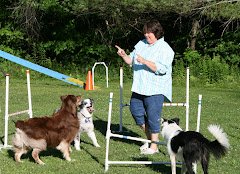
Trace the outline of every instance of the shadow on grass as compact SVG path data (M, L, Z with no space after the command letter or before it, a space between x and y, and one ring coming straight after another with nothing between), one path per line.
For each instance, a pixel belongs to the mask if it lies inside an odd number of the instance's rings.
M102 167L105 167L105 163L103 164L101 163L97 157L91 154L88 150L84 149L85 152L90 155L92 159L96 161L98 163L102 165Z
M122 126L122 132L118 132L119 128L119 124L111 124L111 128L110 128L112 132L115 131L116 131L116 134L124 135L129 136L135 137L139 137L141 136L137 133L131 131L126 128L127 127ZM94 124L95 130L97 130L102 133L103 136L106 136L107 126L108 123L105 121L96 116L94 116L98 119L96 120L94 120ZM117 141L118 141L130 144L134 144L141 145L142 143L138 141L134 141L120 138L113 138L115 137L111 138L112 140Z
M150 168L152 170L163 174L167 174L171 173L171 165L169 164L145 164L145 166ZM140 158L133 158L133 161L152 161L152 159L148 157L144 157ZM139 168L139 165L132 165L128 164L124 165L119 164L117 167L124 167L124 168L128 167L135 168ZM176 168L176 173L181 173L181 166L177 165ZM111 168L114 168L114 166L116 167L116 165L115 165L111 165Z
M6 136L1 136L0 139L1 143L4 144L4 137ZM11 133L10 134L9 132L8 137L15 134L15 132Z
M59 150L52 148L48 148L47 150L43 151L40 152L39 156L41 159L41 156L47 157L45 156L50 156L62 159L64 159L62 154ZM27 153L22 155L21 158L22 159L29 159L30 162L35 162L35 161L32 156L32 154L31 156L32 150L29 150ZM14 160L14 154L15 154L13 150L8 150L7 153L8 151L8 156Z
M167 174L171 173L171 164L147 164L145 165L155 171L162 173L166 173ZM139 158L133 158L133 161L153 161L152 158L146 157L143 157ZM176 173L181 173L181 165L180 167L176 166ZM169 162L167 161L154 161L157 162Z
M58 150L54 148L48 148L47 150L43 151L40 152L39 157L44 156L51 156L56 157L62 159L64 159L62 153ZM32 157L31 152L32 154L32 150L29 150L27 153L22 155L21 158L21 159L25 159L30 158L28 159L32 162L36 162L35 161ZM12 149L8 149L8 156L14 160L14 154L15 154L13 150ZM4 145L4 140L3 142L4 136L2 136L1 138L0 136L0 140ZM15 132L13 133L8 134L8 136L15 134Z

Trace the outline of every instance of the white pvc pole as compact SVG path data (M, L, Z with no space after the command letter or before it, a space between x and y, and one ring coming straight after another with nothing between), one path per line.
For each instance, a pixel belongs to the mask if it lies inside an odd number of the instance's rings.
M109 109L108 118L108 122L107 131L108 131L110 132L106 132L109 133L111 132L110 128L111 122L111 118L112 106L113 94L114 93L110 92L110 96L109 105Z
M110 92L109 108L108 117L108 122L106 136L106 151L105 166L105 171L106 173L109 167L108 154L109 156L109 143L111 131L110 129L111 123L111 118L112 106L112 102L113 94L114 93Z
M104 65L106 69L106 77L107 89L108 87L108 68L105 64L104 62Z
M7 145L8 137L8 110L9 94L9 74L6 74L6 91L5 106L5 132L4 143L4 147L5 147L9 146Z
M187 73L186 88L186 131L190 130L189 129L189 67L187 67Z
M184 103L163 103L163 106L185 106L188 104ZM122 108L126 106L130 106L130 104L123 104L119 105L123 107ZM120 99L121 101L121 97L120 95ZM121 91L120 94L121 96ZM120 107L120 109L121 109L121 108ZM121 112L121 111L120 110L120 112Z
M31 119L33 114L32 111L32 105L31 96L30 81L30 75L29 70L25 71L27 72L27 81L28 95L29 108L29 112L28 112L30 116Z
M120 67L120 126L119 124L120 128L119 126L119 132L123 131L122 130L122 108L123 110L122 101L122 97L123 83L123 67Z
M184 103L163 103L163 106L186 106L188 104Z
M197 122L197 126L196 131L199 132L200 126L200 119L201 111L201 107L202 95L199 95L198 106L198 113Z
M166 143L154 141L149 140L140 138L133 137L124 135L110 133L110 136L113 137L121 138L126 139L137 141L145 142L158 144L163 145L168 145Z
M199 132L200 126L200 120L201 106L202 95L199 95L198 106L198 111L197 122L197 126L196 131ZM193 165L193 169L196 174L197 174L197 162L194 162Z
M151 161L110 161L107 163L112 164L171 164L171 162L165 162ZM182 163L180 162L176 162L177 165L182 165Z
M92 79L93 89L94 91L94 71L96 64L97 63L95 63L92 69Z
M25 111L20 111L15 113L9 114L8 115L9 117L22 114L25 113L29 114L29 110L23 110Z

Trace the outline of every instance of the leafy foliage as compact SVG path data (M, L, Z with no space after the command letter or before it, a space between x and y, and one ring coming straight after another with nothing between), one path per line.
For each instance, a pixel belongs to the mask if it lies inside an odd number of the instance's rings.
M98 0L89 1L83 0L47 0L43 1L27 0L23 0L11 1L5 0L0 2L1 6L0 18L1 20L0 38L1 40L0 49L38 64L60 72L74 75L76 77L80 77L85 74L91 69L95 62L105 62L113 74L112 79L119 75L119 67L124 66L127 70L125 75L130 81L132 77L131 68L128 67L116 53L115 45L119 45L129 53L130 53L136 43L144 37L142 33L142 27L146 20L153 18L157 18L162 24L165 29L165 39L174 49L176 54L173 65L173 76L178 78L177 82L181 82L187 66L191 66L194 78L200 79L198 83L211 84L219 83L229 78L233 82L239 81L239 42L240 38L238 25L239 15L238 11L240 2L236 1L211 1L165 0L161 1L153 0L140 0L122 1L114 0L110 1ZM196 50L192 51L188 49L190 41L194 37L191 35L192 29L192 23L198 19L201 28L196 36ZM2 66L11 71L12 64L6 63L1 58ZM99 68L99 73L105 78L105 70Z

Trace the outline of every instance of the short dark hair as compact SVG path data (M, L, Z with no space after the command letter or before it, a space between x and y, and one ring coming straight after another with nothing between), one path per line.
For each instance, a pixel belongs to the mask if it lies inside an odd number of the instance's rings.
M159 39L163 37L164 35L164 31L161 24L160 23L160 22L155 19L152 19L147 22L145 24L143 28L143 32L144 34L147 33L153 33L157 39Z

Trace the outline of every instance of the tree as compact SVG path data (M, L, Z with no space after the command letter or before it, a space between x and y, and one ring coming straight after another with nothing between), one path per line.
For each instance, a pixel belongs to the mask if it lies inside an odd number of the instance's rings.
M29 42L32 41L36 45L41 47L49 57L58 57L58 61L73 59L74 55L81 56L88 54L87 56L100 57L106 57L104 54L113 50L114 45L117 43L128 49L133 47L139 39L143 39L142 30L143 25L149 18L157 18L162 24L166 31L168 41L174 41L174 49L182 54L187 46L193 50L197 49L196 44L199 38L203 37L203 30L214 23L222 27L222 36L226 31L237 29L238 25L240 4L239 0L218 1L208 0L160 0L133 0L129 1L109 0L47 0L43 1L27 0L19 0L12 4L13 15L15 23L21 31L25 33ZM181 42L178 43L178 38L181 38Z
M14 3L11 8L12 12L12 17L13 17L15 22L22 32L26 33L28 37L29 40L27 41L32 42L38 40L41 27L41 25L39 21L40 18L37 16L39 15L38 10L38 5L39 5L36 1L32 0L19 0Z
M180 28L182 28L189 33L189 47L193 50L195 50L196 39L201 30L215 21L222 23L222 35L228 30L230 29L230 24L236 23L240 18L240 12L239 14L240 4L239 0L225 0L221 1L207 0L191 0L193 1L185 0L161 0L163 1L155 0L135 0L129 1L107 0L98 0L86 1L80 0L82 1L65 1L71 9L71 12L84 20L89 19L93 16L99 20L98 26L94 26L96 32L102 39L105 44L110 45L116 36L116 39L129 37L131 31L141 34L141 27L148 19L153 17L157 18L164 23L173 23ZM186 21L183 24L182 21ZM168 21L170 19L173 21Z
M239 22L240 16L239 10L240 8L240 0L225 0L221 1L207 0L197 0L191 1L185 0L181 0L179 1L177 0L173 2L175 11L179 16L179 18L185 17L189 19L192 26L192 28L190 32L189 31L191 41L189 45L189 47L193 50L195 50L196 39L197 35L200 31L198 30L200 30L211 24L212 22L217 21L221 23L222 23L222 35L227 31L230 29L238 29L238 20ZM237 26L236 26L232 28L230 24L237 24Z

